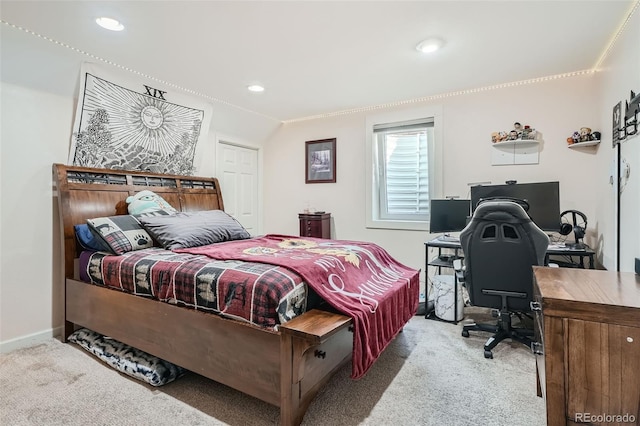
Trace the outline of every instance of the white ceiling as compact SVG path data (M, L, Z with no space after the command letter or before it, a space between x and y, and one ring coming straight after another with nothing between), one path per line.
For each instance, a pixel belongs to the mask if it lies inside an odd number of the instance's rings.
M632 0L571 1L315 1L4 1L0 1L2 80L19 84L28 84L56 93L75 96L80 60L105 60L167 82L202 93L211 100L229 104L283 121L420 98L491 85L593 69L636 2ZM414 50L418 42L434 35L447 41L443 49L427 57ZM95 17L108 16L121 20L127 28L115 34L96 26ZM260 82L267 90L259 94L248 93L246 85ZM43 78L43 65L48 76L74 72L72 79Z

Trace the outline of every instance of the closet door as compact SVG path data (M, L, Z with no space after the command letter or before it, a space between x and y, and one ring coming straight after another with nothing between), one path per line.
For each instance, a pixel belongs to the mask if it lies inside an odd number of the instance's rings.
M254 236L259 234L258 223L259 219L258 208L258 187L259 177L258 150L220 141L218 142L216 174L222 188L222 193L225 211L232 216L245 227L250 234Z

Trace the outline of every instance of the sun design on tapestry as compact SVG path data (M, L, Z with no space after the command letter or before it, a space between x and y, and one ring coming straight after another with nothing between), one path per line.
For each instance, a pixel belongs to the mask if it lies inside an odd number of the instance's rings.
M76 150L74 158L74 165L131 170L139 170L186 175L192 175L194 170L193 162L196 144L200 132L204 111L187 107L166 101L161 92L159 97L149 96L149 86L146 93L139 93L87 73L80 125L80 130L76 135Z

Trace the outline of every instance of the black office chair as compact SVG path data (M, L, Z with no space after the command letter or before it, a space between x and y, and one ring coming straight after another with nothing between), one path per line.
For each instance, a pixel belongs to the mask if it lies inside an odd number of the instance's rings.
M508 338L531 346L532 328L523 326L529 316L533 287L533 278L532 265L544 265L549 238L529 217L524 208L528 204L510 200L492 199L479 203L469 223L460 234L460 240L464 256L464 267L460 260L456 261L455 266L457 279L467 287L471 304L476 306L494 308L493 315L498 318L497 324L467 324L463 326L462 336L469 337L469 331L477 330L495 333L484 345L484 358L493 358L492 349L501 341ZM515 314L520 320L519 327L512 327L512 318Z

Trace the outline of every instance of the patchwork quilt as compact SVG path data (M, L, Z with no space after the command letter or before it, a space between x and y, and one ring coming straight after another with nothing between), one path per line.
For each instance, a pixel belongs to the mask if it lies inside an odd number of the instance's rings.
M263 327L274 328L311 308L308 288L301 276L284 267L240 260L213 260L209 257L184 253L177 253L155 247L116 255L100 252L83 252L80 257L80 277L83 281L120 290L140 296L148 297L198 310L216 313Z

